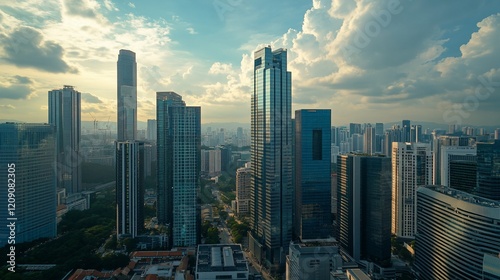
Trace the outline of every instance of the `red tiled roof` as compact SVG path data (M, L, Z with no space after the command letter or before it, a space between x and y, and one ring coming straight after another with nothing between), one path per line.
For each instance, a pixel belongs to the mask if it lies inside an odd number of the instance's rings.
M149 274L146 278L145 280L158 280L158 276L154 274Z
M70 277L68 280L82 280L87 276L92 276L104 278L106 277L110 277L113 275L109 272L104 273L96 270L91 269L87 270L81 269L77 269Z

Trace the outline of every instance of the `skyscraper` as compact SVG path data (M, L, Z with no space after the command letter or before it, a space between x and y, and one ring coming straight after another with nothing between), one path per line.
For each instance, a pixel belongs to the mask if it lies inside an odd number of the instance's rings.
M117 219L117 234L119 237L123 235L128 235L134 238L144 229L144 164L144 142L132 141L117 142L116 147L116 162L117 170L116 175Z
M332 236L331 215L331 110L306 110L295 110L295 214L294 212L295 220L294 227L296 236L302 240L311 239L324 239Z
M430 144L416 143L409 143L395 142L392 146L392 233L399 237L408 238L414 238L416 227L416 191L418 186L431 184L432 180L432 156Z
M147 122L147 135L146 139L152 141L156 141L157 135L157 123L155 119L148 119Z
M500 140L494 140L494 142L486 143L477 143L477 185L476 194L483 197L494 200L500 200Z
M372 261L382 266L386 266L390 263L391 249L390 237L391 229L391 174L390 169L391 159L386 157L356 155L351 154L338 156L337 201L337 239L344 250L357 261L362 260Z
M136 140L137 136L137 84L136 57L135 53L129 50L125 50L121 49L119 53L117 65L117 99L118 103L117 134L117 141L130 140Z
M497 255L500 251L500 202L486 199L442 186L426 186L418 188L417 195L417 218L418 224L416 237L415 264L418 279L499 279L492 277L483 277L483 260L485 256ZM498 265L495 270L498 272Z
M250 223L251 231L249 239L249 246L252 253L259 259L266 260L266 265L279 264L284 265L286 252L292 236L292 199L293 195L292 178L292 138L291 115L291 72L287 71L287 52L283 49L272 51L269 46L254 52L253 92L251 102L251 151L252 189L250 209L251 215Z
M186 106L181 96L173 92L157 92L157 139L158 153L157 162L158 194L157 209L158 223L167 225L170 229L169 243L173 246L192 246L197 244L198 238L198 220L196 199L200 183L200 176L201 120L201 107Z
M55 185L56 179L53 164L56 158L55 151L55 126L45 124L9 123L2 123L0 129L0 176L5 179L0 180L0 208L0 219L5 223L0 229L0 247L7 244L8 237L12 235L8 226L10 222L15 222L15 244L32 241L41 238L51 238L56 236L56 190ZM8 208L13 209L12 215L8 215ZM13 207L7 203L15 204ZM10 197L11 192L15 197Z
M372 127L371 124L367 124L365 128L364 135L364 143L363 152L369 155L371 155L376 153L376 131L375 127Z
M410 120L402 120L402 141L400 142L411 142L411 124Z
M82 191L81 184L81 166L82 160L80 152L81 118L81 94L71 86L65 85L63 89L48 91L48 116L49 124L54 125L56 130L56 158L55 167L57 179L57 189L66 189L66 194L69 195Z
M244 167L237 169L236 174L236 196L237 208L236 212L240 215L247 215L249 212L249 206L251 187L251 170L248 162Z

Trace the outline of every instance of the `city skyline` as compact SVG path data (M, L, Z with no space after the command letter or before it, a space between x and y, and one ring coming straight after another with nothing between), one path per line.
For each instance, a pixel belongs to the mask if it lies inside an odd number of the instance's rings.
M101 122L116 114L116 52L121 49L129 49L137 53L138 121L154 118L155 91L174 90L182 94L188 103L204 107L204 122L218 122L229 119L248 123L253 51L267 45L277 48L286 48L289 54L289 68L294 74L292 110L307 108L332 108L332 124L355 122L372 119L382 122L406 119L452 124L496 125L495 110L500 101L495 93L500 79L496 65L500 58L495 50L499 36L500 4L483 1L459 4L450 2L430 3L403 1L382 1L375 3L341 3L337 1L298 1L284 6L278 2L269 2L270 10L259 9L263 2L222 1L192 3L201 9L187 9L188 4L182 2L164 3L152 1L141 3L88 0L80 3L53 1L44 2L27 1L22 4L0 4L0 35L4 42L0 47L0 118L28 122L40 121L46 118L45 92L69 83L82 93L82 121L92 121L92 114ZM269 21L265 32L257 32L253 27L261 21ZM413 29L415 21L426 22ZM277 16L273 11L282 10Z

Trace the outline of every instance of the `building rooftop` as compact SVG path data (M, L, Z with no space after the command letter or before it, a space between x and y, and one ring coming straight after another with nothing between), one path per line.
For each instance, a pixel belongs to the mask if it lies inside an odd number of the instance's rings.
M492 200L468 193L444 186L440 185L428 185L422 187L424 188L438 192L453 198L474 204L485 207L500 208L500 202L498 201Z
M247 262L242 251L241 245L235 244L216 244L214 245L199 245L198 249L196 267L197 272L226 271L248 271Z

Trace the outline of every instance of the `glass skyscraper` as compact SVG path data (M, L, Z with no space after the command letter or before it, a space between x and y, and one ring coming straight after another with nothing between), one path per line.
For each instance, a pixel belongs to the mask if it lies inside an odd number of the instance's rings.
M0 220L4 221L4 226L0 227L0 246L6 246L10 231L7 226L9 218L16 218L15 240L16 244L27 242L46 237L51 238L56 236L56 183L55 170L53 165L55 161L55 127L47 124L3 123L0 127L0 178L0 208ZM8 193L15 193L15 209L12 216L8 215L8 199ZM9 191L7 178L15 178L15 192ZM14 174L14 177L8 177L8 174ZM9 164L15 165L8 169Z
M200 184L200 176L201 162L200 158L201 148L201 107L186 106L181 96L173 92L157 92L157 165L158 191L157 212L158 222L168 226L170 230L169 242L170 246L195 246L198 242L199 217L197 209L197 194Z
M250 221L251 233L249 239L250 250L259 260L265 260L266 265L284 265L286 252L292 237L292 201L293 197L292 174L292 137L291 114L291 72L287 71L287 52L283 48L273 51L269 46L254 52L253 93L251 99L251 153L252 187L250 209L251 217Z
M344 250L357 261L366 260L374 262L382 266L390 265L391 249L391 159L386 157L349 154L338 156L337 207L337 239Z
M81 94L71 86L65 85L63 89L48 91L48 116L49 124L54 125L56 130L55 138L56 142L56 161L51 165L56 169L57 185L57 189L65 189L67 196L82 191L81 182L81 165L83 160L80 153L81 119Z
M488 143L477 143L477 185L476 194L485 198L496 200L500 200L500 140L494 140L494 142Z
M302 240L313 239L324 239L332 236L331 201L331 110L299 110L295 111L295 208L294 222L295 235Z
M125 50L121 49L119 53L117 65L117 99L118 103L117 130L117 141L130 140L136 140L137 136L137 87L136 54L129 50Z

